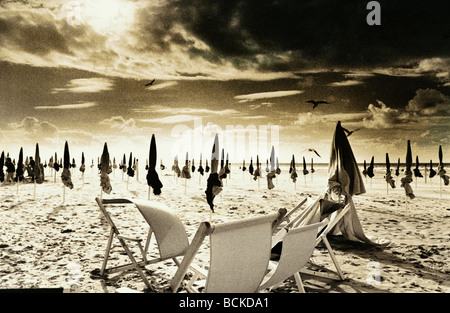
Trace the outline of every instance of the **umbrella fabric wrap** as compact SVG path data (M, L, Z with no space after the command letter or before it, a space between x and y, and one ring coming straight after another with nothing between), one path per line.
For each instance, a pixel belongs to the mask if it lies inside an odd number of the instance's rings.
M271 171L267 174L267 178L268 188L269 190L273 189L275 187L273 183L273 178L277 177L276 176L276 172L275 171Z
M390 172L387 172L385 176L385 179L388 184L393 188L395 188L395 181L392 176Z
M147 182L150 187L152 187L153 191L154 194L157 195L161 194L161 190L163 186L163 185L159 179L158 175L156 171L156 163L157 155L156 140L154 135L152 135L152 137L150 145L149 158L150 162L147 175L146 176Z
M373 245L385 245L389 242L385 240L370 239L365 235L361 224L353 201L352 196L362 194L366 192L362 177L346 135L339 121L336 128L332 143L328 173L328 196L330 201L333 193L345 197L344 204L350 204L350 208L348 212L336 225L332 234L341 234L347 239L353 241L362 242Z

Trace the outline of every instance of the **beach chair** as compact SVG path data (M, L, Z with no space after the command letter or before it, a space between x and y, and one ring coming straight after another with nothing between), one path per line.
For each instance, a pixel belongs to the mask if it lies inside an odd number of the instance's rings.
M350 203L345 205L339 202L328 200L327 194L325 193L312 202L299 214L292 219L285 227L275 234L273 242L273 250L280 250L275 247L279 246L290 229L319 222L328 219L327 223L323 225L317 237L315 246L319 245L319 243L323 241L326 247L336 269L336 272L329 271L328 273L320 271L313 271L305 268L301 270L301 272L314 275L341 280L345 279L335 254L326 236L331 233L338 222L341 221L348 212L350 208Z
M305 292L299 272L309 260L314 250L319 229L328 223L328 219L324 221L305 226L298 227L289 229L286 235L284 236L281 254L276 267L271 272L267 274L262 284L259 288L260 291L269 288L274 289L288 278L294 276L298 288L300 292Z
M112 273L122 272L131 269L135 269L139 274L147 287L150 288L151 286L142 269L147 265L171 259L179 266L179 261L175 258L184 255L189 245L188 237L183 224L178 217L167 209L163 204L150 201L141 201L137 200L133 201L126 199L104 199L96 198L99 207L110 227L110 232L103 262L100 272L101 276ZM123 205L126 204L134 204L150 227L144 247L142 244L143 239L123 236L119 231L106 208L109 205ZM117 238L132 263L106 268L108 260L110 256L112 243L114 238ZM159 252L159 257L148 258L148 250L150 245L151 237L154 234ZM142 261L137 261L128 245L128 242L135 242L140 250Z
M192 242L170 284L172 291L177 292L185 276L189 270L194 273L184 288L189 292L198 292L202 290L193 286L199 278L206 279L202 292L215 293L252 293L257 291L263 279L267 272L270 256L273 226L284 212L280 212L261 216L248 218L216 225L211 225L206 222L201 224ZM209 235L210 255L209 269L206 271L192 263L204 239Z

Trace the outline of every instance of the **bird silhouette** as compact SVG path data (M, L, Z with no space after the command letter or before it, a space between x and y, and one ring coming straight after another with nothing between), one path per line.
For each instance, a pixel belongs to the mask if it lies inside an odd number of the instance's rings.
M153 80L145 85L146 86L151 86L155 81L155 79L153 79Z
M306 149L302 152L306 151L310 152L314 152L315 154L321 158L321 157L318 152L314 149L313 148L310 148Z
M329 104L328 102L319 100L320 101L310 100L306 102L314 104L313 105L313 109L317 107L320 104Z
M351 135L352 133L361 129L361 128L356 129L352 131L350 131L342 127L342 128L347 135L347 137Z

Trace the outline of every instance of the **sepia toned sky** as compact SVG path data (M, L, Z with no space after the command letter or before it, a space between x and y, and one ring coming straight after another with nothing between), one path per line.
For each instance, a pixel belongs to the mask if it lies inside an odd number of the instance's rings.
M450 28L447 1L381 1L381 25L369 26L366 21L368 1L332 0L315 1L281 0L256 1L250 0L207 1L201 0L117 0L37 1L0 1L0 151L16 154L23 146L27 155L33 155L35 143L39 143L41 154L62 153L65 140L69 142L74 157L81 156L81 151L87 151L87 159L96 159L107 141L111 153L118 157L131 152L143 158L147 156L152 133L156 136L159 156L171 164L174 154L183 160L187 151L196 160L202 152L204 160L209 158L215 132L220 134L220 144L235 162L259 154L264 161L274 144L281 162L289 162L292 155L314 157L317 163L327 163L334 129L338 120L345 128L356 131L348 138L358 162L375 157L375 162L384 162L386 152L394 161L406 158L406 140L411 139L414 160L417 154L422 162L437 161L439 144L443 146L445 162L450 154L449 126L450 98ZM313 108L307 100L328 101ZM321 159L304 149L315 148L321 155Z

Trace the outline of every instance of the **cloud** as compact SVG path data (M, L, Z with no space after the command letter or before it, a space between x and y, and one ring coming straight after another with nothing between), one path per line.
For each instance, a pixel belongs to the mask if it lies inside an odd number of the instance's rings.
M354 80L345 80L347 81L334 82L329 84L329 86L334 87L338 87L353 86L363 84L363 82L362 81Z
M178 83L174 81L169 81L171 82L166 82L158 84L158 83L147 87L146 89L149 90L157 90L166 88L177 85Z
M445 95L441 92L437 90L427 88L429 89L421 89L417 90L415 96L408 103L407 107L407 111L416 113L423 116L437 116L435 115L445 116L449 114L450 110L450 97Z
M369 104L368 111L370 116L363 119L363 124L366 128L377 129L393 128L401 124L406 123L411 121L410 115L400 111L396 109L392 109L382 102L377 100L378 105Z
M53 136L57 134L58 130L56 126L46 121L40 122L37 118L28 116L23 119L20 123L13 123L9 124L9 128L13 130L23 130L29 135L36 138L45 137L49 137Z
M193 115L188 115L184 114L186 115L179 115L167 116L159 118L147 119L142 119L139 121L147 123L168 124L174 124L188 122L193 121L200 117Z
M111 90L113 85L112 81L110 79L102 78L82 78L78 79L74 79L69 82L64 88L54 88L52 92L55 93L63 91L75 93L95 93L103 91Z
M82 109L92 107L97 105L97 103L93 102L85 102L87 103L69 104L62 105L46 106L36 106L33 108L41 110L44 109L56 109L60 110L73 109Z
M245 102L263 99L275 98L280 97L284 97L296 95L303 93L305 91L299 90L289 90L285 91L279 91L267 92L248 94L235 96L234 98L238 100L240 101L238 102Z

